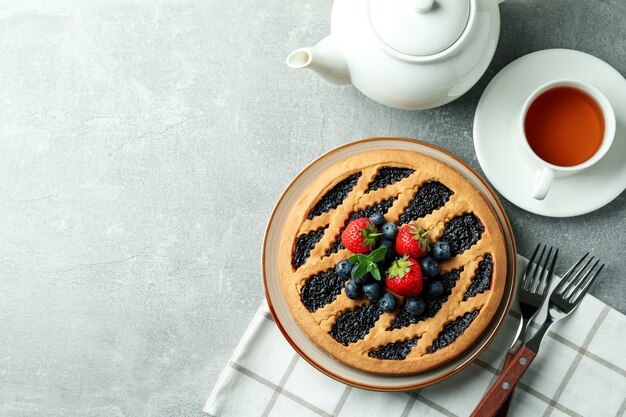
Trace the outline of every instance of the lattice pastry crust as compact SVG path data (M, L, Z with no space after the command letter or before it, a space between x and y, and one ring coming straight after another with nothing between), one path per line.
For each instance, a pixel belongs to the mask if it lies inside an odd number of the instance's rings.
M493 318L501 300L507 274L507 263L504 239L500 225L490 206L470 183L457 172L442 162L416 152L395 150L380 150L360 154L340 161L320 175L302 194L289 216L280 241L279 266L281 287L292 315L306 334L321 348L336 359L352 367L373 373L401 375L422 372L438 366L458 356L476 341ZM350 256L350 252L342 248L333 254L330 250L351 214L396 196L385 215L386 221L397 222L423 185L434 181L439 182L453 192L443 206L415 220L416 224L426 229L434 227L430 235L433 241L439 240L450 220L472 212L484 228L478 241L465 250L440 264L441 274L462 269L454 286L440 308L433 316L402 327L390 329L401 309L402 298L396 311L380 314L375 323L363 337L346 345L331 335L332 328L343 314L371 303L366 300L355 301L346 297L342 281L335 291L336 297L323 305L308 309L300 295L308 280L326 271L331 275L337 262ZM352 175L355 183L338 206L328 212L310 214L321 199L339 183ZM402 168L413 173L388 185L367 192L381 168ZM467 293L486 257L491 263L489 287L475 293ZM304 251L306 261L293 262L298 238L312 232L318 234L308 249ZM402 358L382 359L376 353L392 347L396 342L405 342Z

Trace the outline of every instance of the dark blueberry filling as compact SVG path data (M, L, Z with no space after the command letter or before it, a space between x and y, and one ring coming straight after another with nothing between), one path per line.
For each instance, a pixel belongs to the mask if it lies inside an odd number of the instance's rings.
M340 293L345 283L346 279L341 277L335 272L334 268L320 273L309 278L304 285L301 291L301 298L303 303L309 311L313 312L322 307L334 301Z
M476 243L481 237L485 229L481 222L473 213L469 213L454 218L447 223L444 231L440 239L447 242L450 246L452 256L462 253Z
M399 219L398 224L404 224L423 217L444 206L445 204L454 193L444 185L437 181L433 181L424 184L419 187L411 202Z
M432 353L442 348L447 346L456 340L460 336L461 336L479 314L479 310L475 310L472 312L464 315L445 325L443 330L428 349L428 353Z
M354 212L350 215L348 220L340 231L338 237L327 252L326 257L344 248L344 246L341 240L341 235L347 224L351 221L358 218L364 217L368 218L376 213L386 214L397 198L398 197L393 197L373 205L361 210Z
M330 334L334 339L346 346L359 340L364 338L369 332L379 318L382 312L375 304L368 304L342 314L337 318L331 329Z
M339 206L344 200L357 183L357 182L361 175L361 171L348 177L337 184L326 193L315 205L308 214L308 219L313 219L314 217L332 210Z
M300 235L296 240L294 252L292 258L292 264L295 269L297 269L305 263L309 256L311 252L320 240L324 234L325 228L320 228L320 229L312 231L308 233Z
M419 338L415 337L416 338L409 339L405 341L397 342L388 344L383 346L378 349L368 352L368 356L378 359L389 360L404 360L409 353L416 344Z
M441 308L441 307L447 300L458 280L463 269L451 271L440 276L437 278L443 283L444 289L443 295L435 296L431 296L427 295L423 297L426 307L423 313L417 316L406 311L404 304L402 306L396 317L387 330L391 331L392 330L408 326L431 317L434 317Z
M366 193L385 187L401 180L409 176L415 172L414 170L406 168L386 167L382 167L378 172L376 176L369 185L368 189Z
M475 275L472 279L471 283L463 298L464 301L481 293L482 293L491 288L491 282L493 270L493 260L491 255L487 254L479 264Z

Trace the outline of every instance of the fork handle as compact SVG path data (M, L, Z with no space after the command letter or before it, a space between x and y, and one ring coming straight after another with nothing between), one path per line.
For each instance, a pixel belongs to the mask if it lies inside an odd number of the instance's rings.
M510 408L512 399L513 390L511 390L511 394L507 397L503 404L496 414L496 417L507 417L509 413ZM515 353L507 352L505 356L504 361L502 366L502 370L506 369L506 368L511 362Z
M537 354L526 346L522 346L514 356L511 362L503 371L482 399L470 417L494 417L508 398L526 370Z

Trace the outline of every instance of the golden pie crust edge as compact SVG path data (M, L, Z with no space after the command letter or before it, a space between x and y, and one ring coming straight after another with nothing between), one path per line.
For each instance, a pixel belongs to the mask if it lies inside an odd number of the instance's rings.
M357 369L378 374L393 375L406 375L427 371L456 358L476 342L494 317L501 301L507 278L507 258L503 233L496 215L480 193L458 172L442 162L418 152L401 150L378 150L362 153L343 159L321 173L301 194L288 216L281 236L278 260L281 289L294 319L309 338L319 347L338 361ZM386 221L397 221L420 185L432 180L439 181L454 192L445 206L414 222L425 228L435 227L430 235L433 241L437 241L443 232L445 223L458 215L472 212L479 218L485 229L479 241L461 254L440 263L441 274L462 267L460 277L447 300L435 316L403 328L387 331L402 302L394 312L382 313L375 325L363 339L346 346L335 340L329 332L338 314L370 302L366 300L349 300L343 289L335 301L311 313L301 301L300 291L308 277L331 268L352 253L344 249L325 257L327 250L337 238L347 216L352 212L400 194L385 216ZM307 214L322 196L340 181L357 172L362 172L358 182L343 202L335 209L309 220ZM465 331L453 343L430 354L426 352L446 324L476 309L480 309L479 314ZM491 289L462 302L463 297L480 262L486 253L492 254L493 266ZM327 230L305 262L296 272L291 263L296 238L302 234L327 226ZM406 340L420 335L418 342L404 360L385 360L368 357L368 352L389 343ZM393 166L415 169L413 174L393 184L365 194L368 185L382 166Z

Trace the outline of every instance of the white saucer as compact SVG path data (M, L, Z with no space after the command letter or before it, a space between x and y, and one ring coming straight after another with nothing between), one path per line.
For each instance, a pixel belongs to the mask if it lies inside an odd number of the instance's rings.
M532 53L515 60L498 73L486 88L479 102L475 115L473 132L475 148L479 162L486 176L495 188L512 203L530 212L551 217L566 217L586 214L607 204L626 189L626 80L612 67L600 59L585 53L564 49L551 49ZM521 110L525 100L535 88L555 78L572 78L584 81L596 87L608 98L614 109L617 123L616 134L613 145L603 159L590 168L580 173L555 180L547 196L543 201L535 200L531 192L537 166L523 151L520 145L521 137L518 127Z

